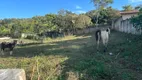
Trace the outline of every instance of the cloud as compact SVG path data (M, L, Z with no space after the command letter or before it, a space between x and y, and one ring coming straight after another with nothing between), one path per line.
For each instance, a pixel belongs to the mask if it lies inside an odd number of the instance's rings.
M81 6L77 5L75 7L75 11L72 12L78 14L86 13L85 9L84 11L83 8Z
M81 9L83 8L78 5L76 5L76 9Z
M138 2L142 2L142 0L129 0L129 2L134 3Z
M74 12L79 14L83 13L86 13L86 11L82 10L78 10Z

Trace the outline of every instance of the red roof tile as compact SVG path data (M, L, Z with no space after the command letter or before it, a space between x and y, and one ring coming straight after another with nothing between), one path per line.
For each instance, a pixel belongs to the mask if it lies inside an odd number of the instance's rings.
M140 12L138 10L134 10L130 11L124 11L119 13L123 15L124 13L124 15L127 14L134 14Z

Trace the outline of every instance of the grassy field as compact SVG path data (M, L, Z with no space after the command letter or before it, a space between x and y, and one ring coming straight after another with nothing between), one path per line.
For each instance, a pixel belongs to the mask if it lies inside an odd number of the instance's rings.
M6 68L21 68L25 69L26 73L27 80L31 80L32 74L33 76L33 80L37 80L38 76L40 76L40 80L142 80L142 36L137 36L113 31L110 36L108 51L104 53L103 51L103 47L101 46L99 51L96 50L96 46L95 41L94 34L90 34L73 36L68 36L64 38L58 38L53 40L49 39L44 42L44 44L41 44L33 43L21 46L17 46L14 50L14 54L11 56L8 54L5 55L0 57L0 67L1 69ZM110 56L109 53L113 53Z

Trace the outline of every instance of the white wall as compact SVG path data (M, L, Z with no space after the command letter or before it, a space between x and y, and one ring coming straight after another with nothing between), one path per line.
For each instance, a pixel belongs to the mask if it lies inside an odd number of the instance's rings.
M139 30L135 30L137 29L132 26L134 25L130 23L130 19L132 16L136 16L138 14L133 13L135 14L126 14L128 15L124 14L126 15L123 14L120 18L115 21L113 27L115 30L127 33L136 34L141 34L142 30L137 31Z
M122 15L122 19L125 20L131 18L132 16L136 16L138 14L129 14L125 15Z
M114 24L114 28L115 30L127 33L136 34L141 34L142 30L138 30L140 31L136 30L136 28L134 28L133 24L131 24L129 19L124 20L121 18L117 20Z
M113 30L114 29L120 31L121 31L121 27L120 29L122 18L118 18L120 19L116 19L118 20L114 22Z

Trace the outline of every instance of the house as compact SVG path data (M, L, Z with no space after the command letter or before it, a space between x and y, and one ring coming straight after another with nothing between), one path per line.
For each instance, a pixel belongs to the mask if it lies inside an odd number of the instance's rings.
M132 10L134 11L130 11L120 12L121 16L122 14L122 19L125 20L131 18L132 16L136 16L139 11L137 10Z
M138 30L132 26L134 25L130 23L130 18L134 16L138 16L137 15L139 11L137 10L134 10L130 11L124 11L120 12L121 16L122 17L120 17L113 22L112 27L114 29L118 31L119 31L127 33L136 34L140 34L141 33L141 29L140 31L136 31Z

